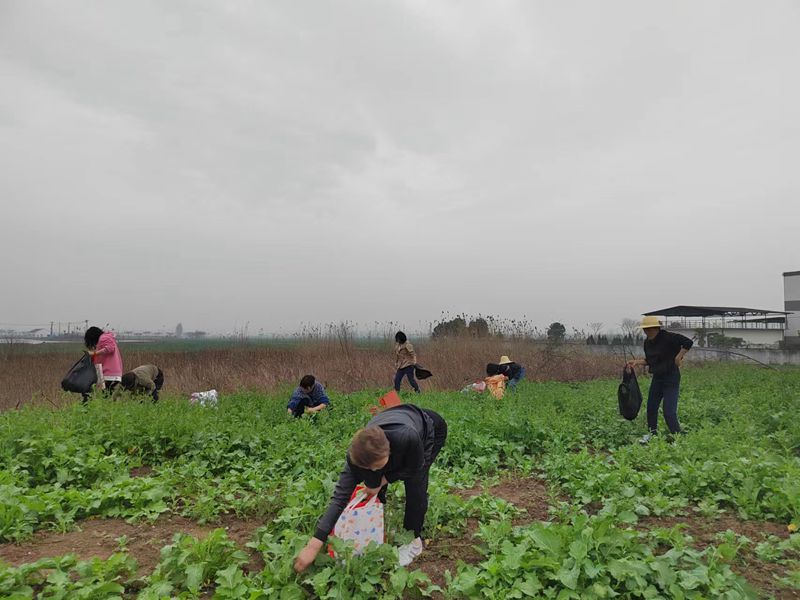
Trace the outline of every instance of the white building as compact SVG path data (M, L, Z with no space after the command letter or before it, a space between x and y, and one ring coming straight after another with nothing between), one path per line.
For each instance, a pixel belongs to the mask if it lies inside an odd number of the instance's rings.
M783 272L784 284L784 310L787 311L787 323L785 336L787 346L796 347L800 347L800 271Z

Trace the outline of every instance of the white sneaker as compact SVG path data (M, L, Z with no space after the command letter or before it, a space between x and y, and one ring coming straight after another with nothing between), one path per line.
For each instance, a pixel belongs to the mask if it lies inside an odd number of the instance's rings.
M648 444L649 442L655 435L651 433L648 433L643 436L639 441L640 444Z
M399 565L403 567L407 566L424 551L424 545L422 540L419 536L411 542L400 546L399 549Z

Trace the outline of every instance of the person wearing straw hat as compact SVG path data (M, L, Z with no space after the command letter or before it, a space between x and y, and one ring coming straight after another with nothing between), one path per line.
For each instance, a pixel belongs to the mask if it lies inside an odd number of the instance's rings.
M525 368L510 359L506 354L500 357L498 373L504 375L508 378L507 386L512 390L514 390L519 382L525 375Z
M693 341L685 336L665 330L656 316L644 316L640 326L646 336L644 343L645 359L633 359L628 361L628 367L647 366L652 376L647 405L647 419L649 432L641 438L640 443L647 443L657 434L658 416L659 408L663 400L665 421L671 434L678 434L682 432L678 418L678 402L681 376L680 369L684 357L693 345Z

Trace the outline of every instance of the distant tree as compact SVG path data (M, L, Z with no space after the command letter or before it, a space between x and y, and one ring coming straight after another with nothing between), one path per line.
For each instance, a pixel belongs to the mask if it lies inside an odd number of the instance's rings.
M596 342L593 336L593 335L590 334L587 338L586 340L586 344L589 345L596 345Z
M178 339L179 338L183 337L183 328L182 323L178 323L175 329L175 335Z
M720 332L712 332L707 334L707 340L708 346L722 349L739 348L745 344L745 340L740 337L727 336Z
M588 324L589 327L594 337L597 338L601 332L603 328L603 323L601 322L593 322Z
M473 320L469 323L467 329L471 337L483 338L489 336L489 325L486 319L480 317Z
M561 343L565 341L566 327L559 322L554 322L547 328L547 338L548 342L553 343Z
M694 330L695 334L695 339L697 340L698 346L702 348L706 347L707 343L708 331L707 329L701 327Z
M622 333L630 336L632 340L637 341L641 339L642 335L641 330L639 326L640 322L639 320L628 318L626 318L621 321L620 326Z
M455 337L465 335L467 332L467 324L464 318L460 317L457 317L448 321L442 321L433 328L432 335L433 338Z

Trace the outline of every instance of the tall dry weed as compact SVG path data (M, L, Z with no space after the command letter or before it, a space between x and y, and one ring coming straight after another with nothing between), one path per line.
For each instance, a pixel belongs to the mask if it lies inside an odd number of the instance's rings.
M272 391L296 385L304 374L312 373L327 387L344 393L371 388L384 390L391 388L394 371L393 345L387 340L372 340L369 344L359 343L345 328L337 334L299 343L267 345L242 343L229 347L187 351L159 350L144 350L132 344L121 344L124 366L129 369L141 364L154 363L165 372L165 393L185 394L214 388L223 393L245 390ZM533 381L573 381L618 375L621 357L593 354L576 345L548 346L539 342L491 338L475 339L464 338L415 341L420 364L434 372L434 377L422 383L423 389L458 389L485 374L485 365L507 355L526 367L526 377ZM47 404L58 406L78 400L76 395L63 394L60 389L60 380L77 357L64 351L40 351L35 352L19 351L0 354L0 410L32 404Z

